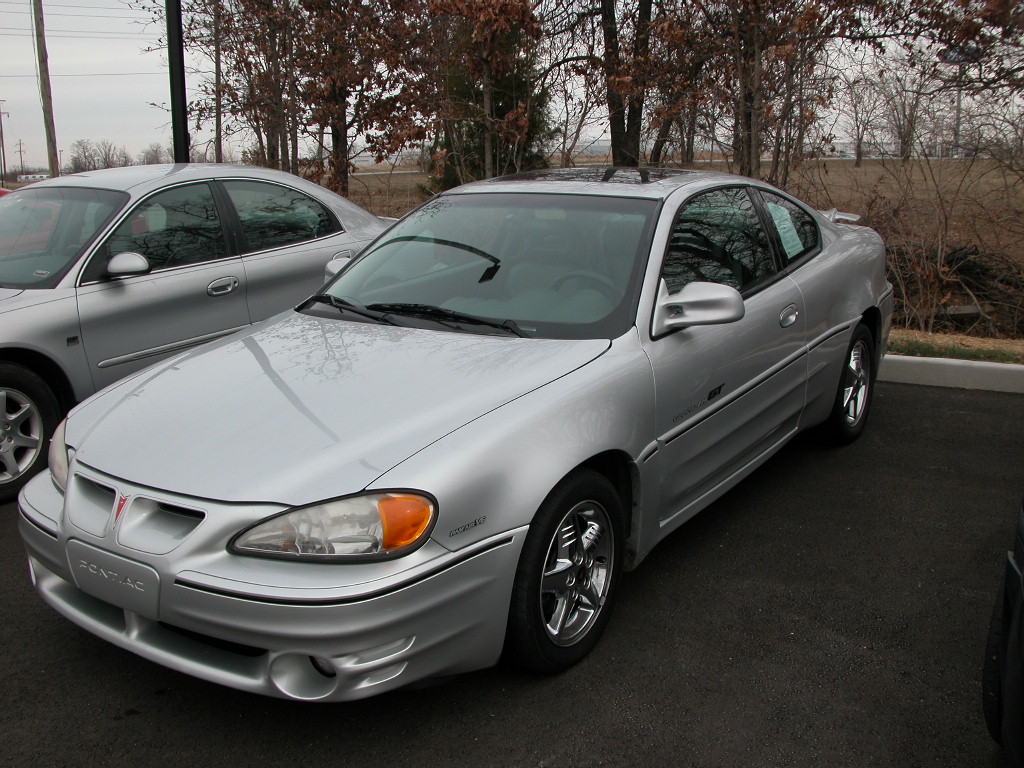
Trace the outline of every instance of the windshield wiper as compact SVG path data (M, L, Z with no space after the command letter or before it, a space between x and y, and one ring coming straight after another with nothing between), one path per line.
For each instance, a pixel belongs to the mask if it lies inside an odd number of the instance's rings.
M433 305L412 303L377 303L367 305L366 309L389 313L456 323L467 323L499 329L523 338L530 337L512 320L497 321Z
M405 235L391 238L377 246L370 254L392 243L409 242L419 242L442 245L465 251L489 261L493 265L486 269L479 279L478 283L483 283L493 279L502 264L498 258L474 246L445 239L422 235Z
M312 303L320 303L327 304L338 309L373 321L391 325L396 325L395 321L388 317L386 312L378 312L358 305L327 293L318 293L309 298L301 308L305 308Z

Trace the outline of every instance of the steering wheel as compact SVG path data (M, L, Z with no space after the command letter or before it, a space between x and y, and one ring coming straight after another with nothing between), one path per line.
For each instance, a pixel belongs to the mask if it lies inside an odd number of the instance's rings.
M616 301L621 293L620 287L615 285L609 278L597 272L589 270L573 270L561 276L555 280L553 287L557 292L564 284L572 280L580 280L589 284L611 301Z

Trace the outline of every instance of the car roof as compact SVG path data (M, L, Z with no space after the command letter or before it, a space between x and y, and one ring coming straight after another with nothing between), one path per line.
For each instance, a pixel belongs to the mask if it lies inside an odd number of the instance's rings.
M698 170L650 168L581 167L538 170L470 183L451 190L447 194L492 193L501 192L530 193L573 194L645 198L662 200L681 187L729 183L756 183L754 180L728 173Z
M36 188L60 186L99 188L129 192L137 192L141 188L147 189L181 181L215 178L256 178L294 184L300 183L299 177L277 170L236 164L191 163L187 164L160 164L129 166L89 171L57 177L37 182L30 186Z

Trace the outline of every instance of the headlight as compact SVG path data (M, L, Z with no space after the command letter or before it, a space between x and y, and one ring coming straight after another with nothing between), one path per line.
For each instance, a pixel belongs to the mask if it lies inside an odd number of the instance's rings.
M425 541L436 517L436 506L432 500L421 494L396 491L370 494L334 500L291 510L259 523L236 536L229 545L229 550L237 554L251 555L318 562L336 562L385 559L404 555L418 547Z
M66 418L58 424L51 438L48 451L48 466L54 483L63 493L66 488L69 469L69 451L65 443L65 432Z

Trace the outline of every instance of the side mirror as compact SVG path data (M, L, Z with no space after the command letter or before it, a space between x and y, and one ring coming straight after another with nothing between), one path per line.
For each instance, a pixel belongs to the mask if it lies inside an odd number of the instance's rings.
M146 257L141 254L134 252L121 252L112 257L108 262L106 271L107 277L123 277L150 272L151 266Z
M353 250L345 250L336 254L325 266L325 280L328 281L332 279L340 272L342 268L348 264L354 256Z
M659 290L652 325L652 334L655 338L673 330L701 325L714 325L731 323L743 318L745 309L742 297L738 291L732 287L717 283L697 282L689 283L676 293L669 294L666 282L663 278L659 283Z

